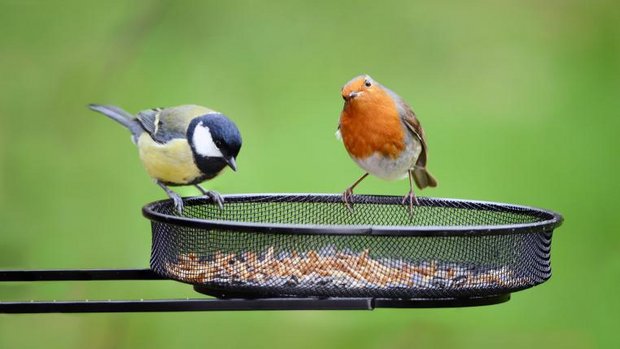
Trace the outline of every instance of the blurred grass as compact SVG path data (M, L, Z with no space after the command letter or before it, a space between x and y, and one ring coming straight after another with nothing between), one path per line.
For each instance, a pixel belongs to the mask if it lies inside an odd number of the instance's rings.
M554 277L543 286L513 295L511 302L493 307L437 310L380 310L372 312L265 312L174 314L0 315L0 347L51 347L74 348L218 346L287 348L524 347L571 348L618 347L616 320L620 305L615 293L620 273L617 185L620 114L620 6L615 1L472 1L467 3L424 1L203 2L143 1L139 2L1 1L0 9L0 268L147 267L150 241L149 223L140 216L140 206L164 195L145 175L126 131L84 107L91 102L117 104L133 112L149 107L194 103L209 105L233 117L245 136L237 173L227 173L207 185L224 193L261 192L340 192L361 173L333 136L342 104L338 89L351 77L366 72L396 91L413 105L425 128L430 143L430 168L441 184L423 195L502 201L551 208L565 214L566 222L556 233L553 246ZM0 284L0 299L45 299L189 297L196 295L185 285L170 283L122 283ZM359 187L359 193L405 194L407 184L369 179ZM180 192L197 195L190 187Z

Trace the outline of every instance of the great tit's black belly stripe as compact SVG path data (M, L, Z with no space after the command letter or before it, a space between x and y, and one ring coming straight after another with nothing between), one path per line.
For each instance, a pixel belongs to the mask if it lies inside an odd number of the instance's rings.
M185 183L177 183L162 181L161 182L167 186L179 186L194 185L199 184L209 179L211 179L215 176L210 176L202 175L198 177L197 177L192 180Z
M205 157L194 154L194 161L199 170L203 173L205 178L202 180L211 179L218 175L227 165L224 159L220 157Z
M203 174L186 183L174 183L164 182L164 184L172 186L195 185L214 178L227 166L226 162L221 158L209 157L211 158L201 157L195 157L194 159L195 163L198 168Z

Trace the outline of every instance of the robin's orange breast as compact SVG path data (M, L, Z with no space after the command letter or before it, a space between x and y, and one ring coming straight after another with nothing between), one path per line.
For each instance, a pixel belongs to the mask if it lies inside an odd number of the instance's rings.
M398 111L394 102L386 97L377 99L352 101L347 104L342 112L340 122L340 131L344 145L349 154L357 158L365 158L370 156L376 152L384 156L394 159L398 157L405 148L405 133Z

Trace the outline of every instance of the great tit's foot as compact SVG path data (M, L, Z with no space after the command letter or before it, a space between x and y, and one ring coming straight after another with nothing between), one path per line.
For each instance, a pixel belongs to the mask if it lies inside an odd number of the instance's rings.
M413 191L414 190L410 190L408 194L403 197L402 204L405 206L408 200L408 206L409 214L410 218L412 218L414 214L413 206L415 205L419 205L419 202L416 196Z
M223 203L224 205L224 199L218 192L214 191L208 191L205 195L211 198L212 201L218 205L220 209L224 209Z
M159 181L155 182L165 191L168 196L174 203L174 205L178 213L182 215L184 206L184 204L183 200L180 195L168 188L166 185Z
M203 195L208 196L214 203L218 205L220 209L223 209L224 200L223 198L218 192L210 190L206 190L206 189L199 185L195 185Z
M350 187L346 189L342 195L342 199L345 206L352 214L354 212L352 204L353 194L352 188Z
M169 196L173 201L176 209L178 213L182 215L183 214L184 204L183 200L178 194L174 193L174 195L169 195Z

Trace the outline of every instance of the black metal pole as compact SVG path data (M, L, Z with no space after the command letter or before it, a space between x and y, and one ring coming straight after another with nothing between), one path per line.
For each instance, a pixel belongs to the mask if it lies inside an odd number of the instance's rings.
M159 300L118 300L96 301L59 301L7 302L0 302L0 313L91 313L114 312L164 312L211 311L236 311L259 310L372 310L372 299L362 298L332 298L326 299L304 298L274 298L270 299L228 299L224 300L218 299L181 299Z
M78 281L101 280L160 280L166 279L156 274L150 269L92 269L62 270L0 270L0 282L33 281Z
M510 300L510 293L483 297L463 298L427 298L411 299L361 298L320 298L316 297L296 298L261 298L247 299L239 298L221 299L217 298L189 299L118 300L36 301L22 301L0 302L0 313L91 313L114 312L161 312L267 310L372 310L376 308L427 308L481 306L502 303ZM149 269L92 269L89 270L0 270L0 282L76 281L115 280L168 280Z

